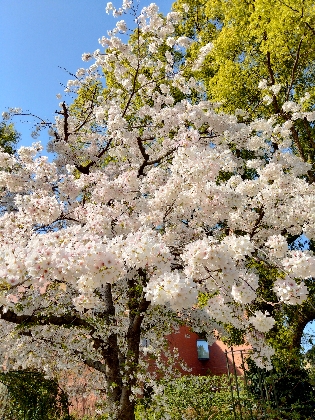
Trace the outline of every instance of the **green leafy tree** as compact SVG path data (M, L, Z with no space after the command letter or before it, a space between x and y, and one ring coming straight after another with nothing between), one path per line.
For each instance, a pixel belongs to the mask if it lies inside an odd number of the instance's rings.
M4 118L0 123L0 151L3 151L11 155L15 153L17 144L20 136L18 132L15 129L13 123L7 123ZM14 207L13 198L12 194L6 193L3 188L0 188L0 214L6 211L11 211ZM1 167L0 170L4 170Z
M315 126L305 118L299 118L299 109L293 109L292 101L298 103L301 109L313 112L315 95L315 51L313 47L315 39L315 4L309 0L277 0L272 2L265 0L177 0L173 5L174 9L183 13L183 18L177 29L179 34L184 34L194 40L187 54L191 64L185 71L195 75L206 87L208 98L219 104L218 110L238 115L239 120L251 120L258 117L267 118L276 113L282 123L286 121L294 114L294 124L288 126L291 132L293 141L287 147L313 165L308 175L310 181L314 181L315 145ZM283 358L301 361L300 346L303 331L308 322L315 318L315 292L313 284L309 281L309 298L301 307L272 307L259 302L260 307L272 313L278 320L278 327L271 340L276 347L281 348ZM275 274L271 268L260 264L256 267L260 275L262 287L266 289ZM292 249L309 248L314 251L314 244L298 237L291 236L286 238ZM255 171L249 171L245 168L243 177L256 177ZM205 49L203 62L199 59ZM241 155L246 151L235 151ZM255 158L254 152L248 159Z
M287 101L301 101L305 110L313 111L315 91L314 83L315 69L315 52L313 46L315 39L315 14L314 3L310 0L278 0L271 2L267 0L208 0L204 2L199 0L178 0L173 4L174 9L184 13L184 18L178 29L179 33L184 33L195 40L188 53L192 64L190 71L202 81L206 87L209 99L221 103L220 109L233 114L240 108L245 111L248 118L260 116L268 117L274 113L279 114L283 120L288 119L288 112L281 107ZM294 140L292 148L306 160L314 162L315 156L314 127L307 119L297 120L291 129ZM214 46L206 56L203 64L196 70L196 61L200 55L201 48L210 42ZM259 88L259 84L263 79L267 82Z
M20 136L15 129L13 124L12 123L8 124L7 125L5 121L1 121L0 124L0 149L3 149L6 153L13 154L15 150L15 148Z
M0 372L0 382L6 386L9 398L5 405L2 413L6 419L25 420L40 420L44 419L51 420L70 420L68 399L66 395L54 380L46 379L42 373L31 371L12 371L10 372Z

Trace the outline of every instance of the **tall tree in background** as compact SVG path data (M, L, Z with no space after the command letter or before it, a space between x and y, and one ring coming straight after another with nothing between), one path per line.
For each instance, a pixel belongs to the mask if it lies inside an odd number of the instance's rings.
M0 150L10 154L12 154L15 152L17 143L19 139L19 134L15 129L12 123L11 124L7 124L5 120L4 120L0 122Z
M6 118L4 118L0 123L0 151L12 155L16 152L16 148L20 135L15 129L13 124L6 121ZM0 188L0 214L9 210L9 211L14 208L13 195L7 191L3 188ZM2 114L6 117L10 114L5 112ZM1 170L4 169L0 164Z
M178 28L179 34L185 34L194 40L188 51L187 60L192 62L185 71L203 82L209 100L220 103L219 110L238 115L238 119L249 121L256 118L270 118L275 114L282 123L286 123L292 135L291 140L285 146L304 160L313 164L307 175L310 183L314 180L315 149L315 129L311 116L314 111L315 85L315 9L313 0L277 0L272 2L265 0L232 0L177 0L172 7L185 15ZM286 312L279 312L279 329L282 322L288 326L283 333L284 338L283 343L287 348L299 348L304 328L308 322L315 318L315 297L312 282L309 282L310 295L307 301L299 308L287 308ZM288 235L288 241L292 249L306 246L313 250L315 249L313 240L307 241L297 235ZM308 112L302 118L301 110ZM305 202L306 207L312 204Z
M314 80L315 76L315 51L313 47L315 40L315 14L314 3L310 0L293 0L283 1L251 0L247 1L239 0L209 0L205 1L195 0L179 0L173 4L174 9L184 12L184 17L179 27L179 32L191 37L196 41L191 47L189 52L195 76L204 82L209 100L222 103L221 109L232 114L239 109L245 110L249 118L266 117L279 113L285 122L291 113L295 114L295 122L292 128L293 146L296 152L305 160L314 161L315 149L313 124L306 119L298 119L299 107L282 107L284 102L292 101L299 102L304 111L313 111L315 92ZM203 64L198 67L198 60L200 49L209 43L212 45Z

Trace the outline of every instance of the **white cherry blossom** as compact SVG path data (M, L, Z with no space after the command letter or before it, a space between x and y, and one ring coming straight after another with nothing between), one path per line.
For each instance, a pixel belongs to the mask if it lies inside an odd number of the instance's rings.
M154 375L139 352L140 339L150 334L156 367L163 368L161 353L165 336L183 323L212 337L214 329L224 336L227 323L243 331L254 350L253 357L259 366L271 368L272 349L265 343L264 336L275 324L274 318L256 309L262 292L258 286L265 280L254 267L262 263L280 273L271 287L279 300L271 304L301 304L308 294L304 281L315 276L315 257L310 251L289 249L288 236L307 234L310 240L315 237L314 199L315 187L308 177L310 165L284 149L291 138L292 118L313 119L299 104L287 102L282 107L289 120L280 122L278 115L249 122L238 122L237 116L216 112L216 105L207 100L201 84L186 74L177 60L177 51L184 55L191 42L189 38L176 36L175 27L181 16L173 12L163 17L152 3L136 17L138 36L125 42L117 36L127 28L121 19L115 30L99 38L104 51L83 54L84 62L94 60L91 66L77 72L77 79L68 82L67 90L75 94L103 82L103 88L76 113L66 102L60 102L55 121L49 125L51 140L47 148L57 156L53 163L44 157L40 144L20 148L14 157L0 151L0 309L3 344L1 356L8 369L41 368L44 359L47 374L62 377L62 372L71 368L81 375L83 363L92 368L94 381L106 390L114 419L125 420L134 408L132 389L138 389L146 378L151 381ZM120 10L109 2L106 10L120 16L133 5L125 0ZM278 95L280 87L263 81L258 85L263 92ZM27 335L20 334L11 326L22 323ZM213 45L207 44L201 52L204 60ZM241 150L251 151L252 159L242 158ZM246 176L246 169L252 169L253 177ZM200 296L208 301L200 305ZM128 396L120 402L120 395Z

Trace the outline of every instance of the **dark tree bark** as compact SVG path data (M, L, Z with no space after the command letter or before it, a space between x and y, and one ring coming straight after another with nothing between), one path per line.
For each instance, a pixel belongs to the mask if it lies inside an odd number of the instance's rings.
M84 357L84 351L75 350L74 354L79 355L84 363L105 375L107 385L106 394L106 401L112 409L111 414L116 420L135 420L135 401L132 397L132 388L136 385L139 360L139 348L141 333L141 327L144 315L150 304L144 297L143 286L146 282L145 273L141 272L138 278L128 281L127 304L129 312L129 324L126 336L127 344L127 355L123 355L119 347L117 334L113 333L106 337L93 337L93 346L102 356L102 361ZM87 331L92 335L96 330L92 323L87 320L80 318L80 313L72 315L41 315L35 313L31 315L19 315L12 311L6 311L0 306L0 317L4 320L25 327L20 330L20 334L31 335L30 329L35 324L44 325L67 326L71 325ZM104 303L104 311L97 316L110 327L115 326L116 320L115 306L113 301L112 288L111 284L106 284L99 293Z

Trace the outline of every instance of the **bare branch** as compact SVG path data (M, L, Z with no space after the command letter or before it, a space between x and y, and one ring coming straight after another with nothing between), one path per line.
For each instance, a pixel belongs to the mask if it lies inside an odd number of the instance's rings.
M264 209L263 211L263 206L261 206L258 211L258 214L259 216L256 221L252 231L250 234L250 238L254 238L253 237L257 231L258 228L265 214Z
M146 159L144 161L140 167L138 171L138 177L141 177L139 176L144 175L144 170L146 166L149 166L160 163L161 161L171 155L177 148L174 148L170 150L162 156L154 160L150 161L148 160L150 156L146 154L148 157L148 159Z
M302 37L299 43L297 50L294 64L292 68L291 77L291 81L287 91L286 100L287 101L288 101L291 89L295 80L295 76L298 65L299 58L300 56L300 52L303 40L303 37Z
M69 136L68 127L68 119L69 115L68 110L64 101L62 104L63 111L62 115L64 116L64 139L67 143L68 141Z
M75 315L46 315L19 315L11 310L5 310L3 306L0 306L0 318L6 321L19 325L37 324L44 325L64 326L69 327L70 325L84 328L90 330L94 330L94 327L90 325L87 321L82 319Z
M273 85L275 84L275 79L274 74L271 63L271 56L269 50L266 55L266 63L272 86ZM275 112L279 114L281 113L281 109L278 103L277 99L275 95L273 95L273 105Z

